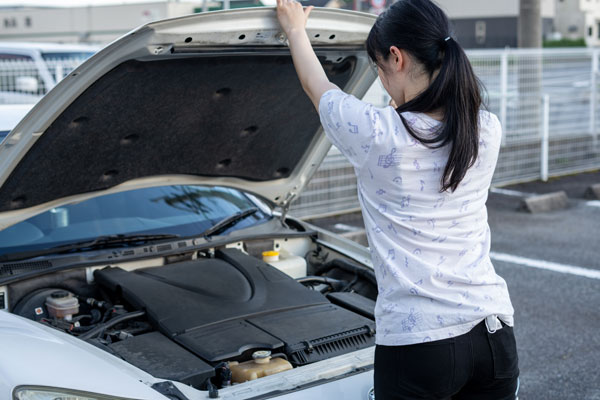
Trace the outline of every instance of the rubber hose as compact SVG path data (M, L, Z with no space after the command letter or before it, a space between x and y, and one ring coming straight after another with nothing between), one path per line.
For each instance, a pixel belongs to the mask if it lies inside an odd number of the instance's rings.
M374 271L369 269L347 261L342 259L335 259L330 261L323 264L316 269L315 274L320 275L330 271L335 268L338 268L342 270L347 272L356 274L360 277L365 279L375 286L378 289L376 277Z
M348 282L341 280L320 276L309 276L300 278L296 279L296 281L303 284L313 282L329 285L334 291L338 291L347 286Z
M80 339L86 340L94 337L103 331L125 321L143 316L146 314L145 311L133 311L116 317L104 323L98 325L93 329L79 336Z

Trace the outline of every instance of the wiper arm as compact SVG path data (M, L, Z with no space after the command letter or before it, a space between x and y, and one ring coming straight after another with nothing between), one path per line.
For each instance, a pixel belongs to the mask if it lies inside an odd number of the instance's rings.
M171 239L180 237L180 235L174 234L137 234L131 235L118 234L114 235L108 235L100 236L92 240L84 241L57 246L47 250L57 250L64 251L86 249L86 248L95 249L109 247L114 245L138 243L141 244L163 239Z
M100 236L94 239L57 246L46 249L15 253L0 256L0 262L18 260L47 255L98 249L113 247L117 245L132 244L141 244L164 239L171 239L180 237L180 235L172 234L142 234L128 235L118 234L116 235L108 235Z
M249 216L250 216L258 212L258 208L250 208L245 210L244 210L227 217L218 222L203 232L202 235L206 238L208 238L223 231Z

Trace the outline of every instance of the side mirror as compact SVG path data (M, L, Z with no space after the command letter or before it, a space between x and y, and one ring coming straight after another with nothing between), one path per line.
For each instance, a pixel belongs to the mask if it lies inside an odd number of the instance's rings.
M30 92L37 93L39 87L37 78L29 76L18 76L15 80L15 87L16 91L21 92Z

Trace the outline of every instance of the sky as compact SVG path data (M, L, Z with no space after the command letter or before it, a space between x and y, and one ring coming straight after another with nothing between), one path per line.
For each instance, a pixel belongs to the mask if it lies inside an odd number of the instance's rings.
M157 1L165 1L163 0L0 0L0 7L5 6L59 6L64 7L75 6L98 5L120 4L131 3L143 3ZM180 0L181 2L185 2L187 0ZM198 0L194 1L198 3Z

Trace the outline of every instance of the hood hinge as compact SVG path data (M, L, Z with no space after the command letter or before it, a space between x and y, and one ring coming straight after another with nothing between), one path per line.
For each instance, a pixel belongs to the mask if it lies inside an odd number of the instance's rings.
M284 200L283 201L280 206L282 210L280 217L280 219L281 223L284 228L289 228L289 227L285 222L285 220L292 202L294 198L298 195L294 192L288 192Z

